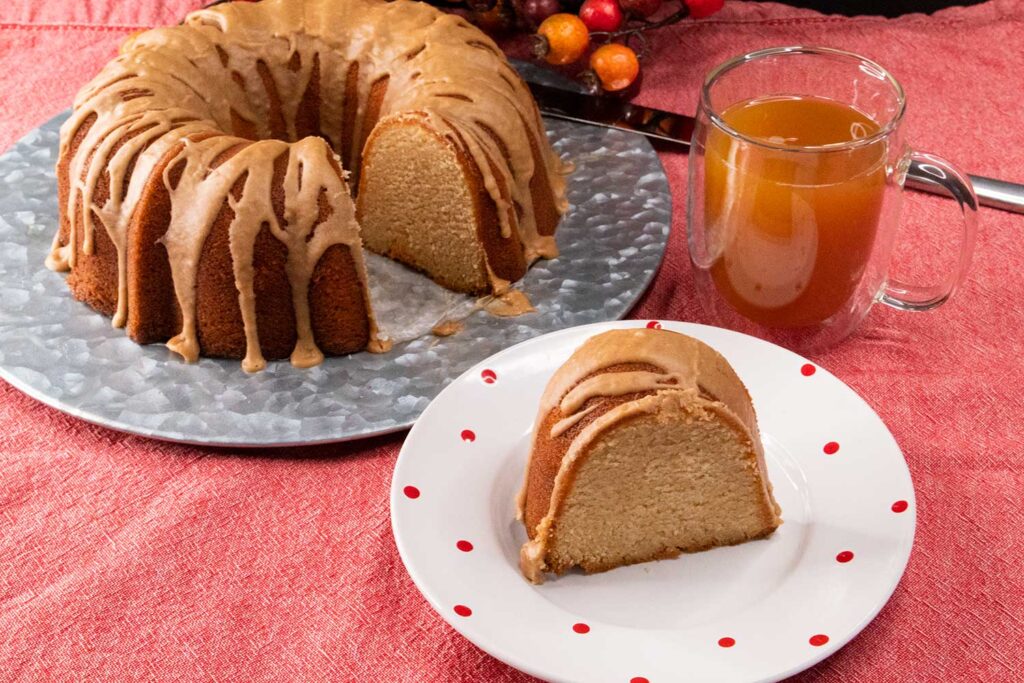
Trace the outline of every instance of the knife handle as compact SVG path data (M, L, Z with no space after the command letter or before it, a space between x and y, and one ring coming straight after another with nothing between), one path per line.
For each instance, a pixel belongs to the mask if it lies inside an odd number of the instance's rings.
M1017 213L1024 214L1024 185L975 175L968 175L973 185L979 204L989 207ZM945 196L949 196L943 184L931 177L929 173L921 168L917 162L912 162L906 177L905 186L915 190Z

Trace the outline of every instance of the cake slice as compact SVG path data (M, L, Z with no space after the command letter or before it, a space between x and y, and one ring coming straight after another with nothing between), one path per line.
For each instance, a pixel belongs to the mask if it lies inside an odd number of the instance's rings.
M561 574L576 566L588 573L766 537L781 524L780 509L772 496L752 402L743 384L724 358L705 343L678 333L653 329L628 329L608 331L586 341L552 377L542 397L524 484L518 500L518 517L524 522L530 540L522 546L520 563L526 578L540 584L546 571Z

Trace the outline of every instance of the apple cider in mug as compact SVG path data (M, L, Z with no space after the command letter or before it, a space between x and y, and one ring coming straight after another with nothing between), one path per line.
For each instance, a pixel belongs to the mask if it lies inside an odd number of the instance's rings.
M950 297L966 273L974 243L976 202L969 181L944 159L909 148L901 134L906 102L902 87L883 67L858 55L834 49L796 46L762 50L734 58L710 72L703 85L690 152L687 212L688 243L697 292L712 322L800 350L823 348L842 340L860 324L875 301L905 310L923 311L940 305ZM889 273L905 172L913 165L958 199L949 205L962 215L962 237L956 266L945 271L944 281L924 286L895 280Z
M835 314L854 293L870 257L883 202L886 179L884 140L856 148L827 152L822 148L867 138L878 132L879 126L856 108L820 97L766 97L740 102L723 111L722 121L748 139L792 148L816 148L817 154L777 154L775 149L742 143L730 136L711 130L706 151L705 216L712 279L722 295L745 317L767 326L793 327L819 324Z

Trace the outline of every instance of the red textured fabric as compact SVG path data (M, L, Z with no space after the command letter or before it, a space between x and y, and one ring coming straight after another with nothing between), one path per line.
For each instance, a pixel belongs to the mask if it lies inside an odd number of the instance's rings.
M444 624L417 592L397 556L389 526L387 491L401 435L339 446L272 451L235 451L170 445L97 428L42 406L0 382L0 677L13 680L248 680L525 681L530 679L484 654ZM1020 417L1024 412L1024 217L983 209L974 271L957 299L932 314L909 314L876 307L858 336L815 360L855 388L884 419L907 455L917 491L918 535L908 571L887 608L849 645L797 681L1018 681L1024 679L1024 511L1024 441ZM655 35L640 102L692 112L699 78L712 66L741 51L778 44L822 44L859 51L887 65L905 86L909 97L908 138L919 147L953 159L972 172L1024 181L1024 3L995 0L984 5L892 20L830 17L773 4L727 3L725 10L704 22L679 25ZM143 25L171 22L198 4L195 0L4 0L0 5L0 150L69 104L75 91L113 54L123 35ZM635 316L703 321L688 270L685 243L685 156L664 153L675 197L674 226L664 266ZM944 266L954 218L952 206L942 200L913 197L906 203L898 273L920 279Z

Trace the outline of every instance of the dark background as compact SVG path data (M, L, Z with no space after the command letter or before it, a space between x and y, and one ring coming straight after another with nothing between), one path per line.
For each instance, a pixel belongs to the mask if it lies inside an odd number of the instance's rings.
M824 13L852 15L878 15L891 17L914 12L932 12L946 7L978 4L985 0L961 0L957 1L945 0L779 0L789 5L813 9Z

